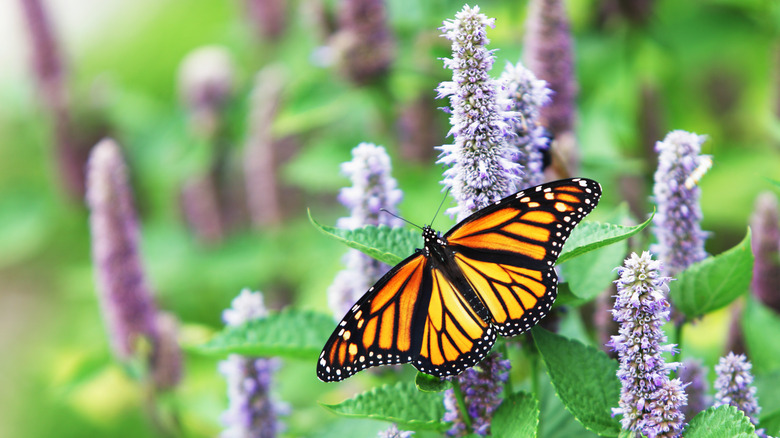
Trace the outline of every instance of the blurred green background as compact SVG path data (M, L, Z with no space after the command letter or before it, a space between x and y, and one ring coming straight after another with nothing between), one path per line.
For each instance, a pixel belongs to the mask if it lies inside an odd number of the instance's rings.
M426 137L399 124L403 111L419 98L431 107L448 105L433 101L435 85L449 77L440 60L450 49L436 28L464 6L457 1L388 0L388 22L395 41L395 55L389 75L379 83L357 86L321 59L328 42L317 15L334 16L338 1L305 0L286 2L284 31L276 40L258 36L242 1L179 0L111 2L45 1L64 61L73 122L86 146L109 134L120 143L128 163L141 225L144 263L159 306L180 318L184 346L195 344L222 326L219 315L243 286L264 291L269 308L291 306L328 312L325 290L341 266L342 247L317 232L306 220L307 207L322 224L348 213L334 201L339 188L348 184L338 167L361 140L384 145L394 160L394 173L404 194L400 214L415 223L427 223L441 199L441 171L430 148L449 141L447 115L438 110L432 117L433 144L418 145ZM703 151L713 156L714 167L701 179L704 229L714 232L706 247L714 255L737 243L744 235L757 193L772 188L767 179L780 180L780 8L775 0L642 1L649 9L632 16L618 0L567 1L575 40L576 72L579 85L577 137L582 151L584 175L601 181L605 191L604 205L593 216L604 216L625 199L639 216L653 210L648 197L655 165L652 144L674 128L709 135ZM111 357L95 293L87 212L81 199L68 191L58 168L53 121L45 109L30 63L30 37L17 0L0 3L0 167L0 437L156 436L144 414L143 392ZM283 186L285 221L255 229L236 219L218 242L206 243L187 226L180 202L180 188L210 157L192 131L176 83L180 61L193 49L214 44L226 47L235 63L236 83L221 136L222 179L240 183L242 153L250 127L248 119L253 75L270 64L284 69L282 92L272 131L274 138L290 141L286 159L277 167L277 181ZM336 402L363 388L360 376L339 385L327 385L316 380L313 363L286 362L279 376L279 396L291 404L293 415L286 420L290 436L326 436L333 422L341 422L313 401ZM189 436L215 436L220 429L219 416L226 405L224 381L216 374L216 360L187 353L183 383L168 403L177 405ZM481 11L496 19L496 28L487 33L497 57L494 75L521 56L527 1L480 1ZM726 318L721 315L704 344L721 345ZM383 424L366 421L355 424L358 436L372 436ZM444 230L453 222L442 216L435 225ZM419 142L405 153L402 142Z

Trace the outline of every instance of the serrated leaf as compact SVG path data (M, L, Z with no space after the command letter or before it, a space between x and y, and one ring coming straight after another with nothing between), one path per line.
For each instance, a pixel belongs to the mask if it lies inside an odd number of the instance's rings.
M690 422L684 433L685 438L740 438L755 437L755 429L753 425L743 412L732 406L726 405L715 408L710 408L698 414Z
M572 231L571 235L564 245L562 252L558 259L557 263L560 264L567 260L594 250L628 238L638 233L651 223L654 213L644 222L635 226L626 226L595 222L583 222L576 226Z
M777 340L777 335L780 331L780 316L751 296L746 300L741 322L746 346L750 356L755 374L762 374L780 369L780 344Z
M385 385L371 389L341 403L332 405L322 404L328 409L339 415L350 417L369 418L388 421L396 423L400 429L428 429L443 430L447 425L441 421L444 414L443 396L439 393L425 392L418 391L415 385L410 382L400 382L393 385Z
M616 375L618 364L603 352L576 341L565 338L537 326L531 332L535 343L547 367L547 371L559 397L569 411L584 427L602 436L616 437L621 429L618 420L612 416L612 408L618 405L620 394L620 383Z
M754 257L751 249L750 236L750 229L744 239L734 247L718 255L694 264L676 276L677 280L670 283L670 297L674 306L688 317L692 319L719 309L729 304L748 289L751 281Z
M415 378L415 384L418 390L425 392L441 392L451 387L451 381L427 374L418 372Z
M193 348L198 352L211 355L224 355L232 353L259 357L278 356L292 358L311 359L316 358L336 325L332 317L320 313L288 309L278 313L271 314L264 318L253 320L238 326L228 326L207 342Z
M538 376L539 382L540 422L538 429L538 438L596 438L598 435L584 428L564 406L559 397L556 396L555 389L546 373L542 373Z
M535 438L537 435L537 428L539 421L539 401L531 394L519 392L504 400L494 413L491 426L491 435L495 437L518 438Z
M380 261L391 265L395 265L414 253L415 249L422 246L421 232L404 228L392 228L384 225L376 226L367 226L352 230L336 228L322 225L315 221L309 212L309 220L321 232L338 240L350 247L359 250Z

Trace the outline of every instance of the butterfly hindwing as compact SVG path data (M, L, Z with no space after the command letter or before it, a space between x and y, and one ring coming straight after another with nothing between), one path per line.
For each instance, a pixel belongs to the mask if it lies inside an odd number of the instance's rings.
M420 371L437 376L455 375L481 361L490 350L496 339L496 331L481 317L458 288L450 280L443 271L433 267L430 271L431 289L430 299L422 330L422 341L419 355L412 364Z

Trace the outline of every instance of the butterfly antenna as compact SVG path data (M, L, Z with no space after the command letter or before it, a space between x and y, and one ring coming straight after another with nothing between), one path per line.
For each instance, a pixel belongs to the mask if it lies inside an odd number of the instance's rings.
M450 191L451 187L448 187L445 192L444 196L438 208L437 209L435 214L431 222L431 226L432 225L441 209Z
M413 226L422 230L422 227L395 214L391 212L384 208L380 208L380 211L384 212L409 224Z

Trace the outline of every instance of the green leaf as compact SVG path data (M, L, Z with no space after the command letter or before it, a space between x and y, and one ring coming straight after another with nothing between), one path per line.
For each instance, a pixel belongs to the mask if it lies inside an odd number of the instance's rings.
M451 381L420 372L418 372L415 378L415 385L419 391L428 392L441 392L451 387Z
M554 306L560 306L564 305L577 306L585 302L585 300L583 300L574 295L567 281L558 284L558 291L557 297L554 303Z
M400 429L428 429L443 430L447 425L441 421L444 414L444 408L442 394L418 391L414 384L410 382L400 382L393 385L385 385L371 389L341 403L332 405L322 405L337 414L348 417L370 418L388 421L396 423Z
M765 429L766 435L774 437L780 434L780 411L776 411L768 414L763 414L760 416L758 428L762 428ZM763 410L763 401L759 396L758 400L762 400L762 412Z
M625 240L594 251L586 257L575 258L560 266L562 277L566 279L573 295L581 300L588 301L594 298L610 286L615 277L614 268L621 265L629 248Z
M361 251L376 259L392 266L397 264L410 255L418 248L422 246L421 232L404 228L391 228L384 225L377 226L367 226L353 230L343 229L321 225L314 220L309 210L309 219L316 228L325 234L335 238L350 247Z
M763 374L780 369L780 344L777 340L777 333L780 333L780 317L772 310L762 304L751 296L747 298L741 321L746 346L750 356L755 374Z
M539 383L540 421L538 428L538 438L596 438L598 435L584 428L564 406L559 397L556 396L555 389L551 382L547 373L541 373L538 377Z
M207 342L193 349L198 352L210 355L224 355L233 353L251 356L279 356L291 358L310 359L316 358L336 325L332 317L320 313L288 309L278 313L271 314L264 318L253 320L238 326L228 326Z
M535 438L537 435L537 429L540 413L538 400L531 394L518 392L503 401L494 414L491 426L491 433L493 437L520 438Z
M753 425L743 412L732 406L725 405L715 408L710 408L700 413L693 418L686 429L684 436L688 438L742 438L755 437L755 429Z
M700 262L696 263L677 275L677 280L670 283L670 298L675 307L691 319L695 318L726 306L748 289L750 284L754 259L751 248L750 239L750 229L744 239L734 247L714 257L710 257Z
M583 222L576 226L571 235L564 245L562 252L558 259L557 264L560 264L570 259L588 252L628 238L638 233L651 223L654 213L644 222L636 226L626 226L595 222Z
M536 345L546 365L551 380L561 400L567 408L584 427L602 436L616 437L621 429L617 419L613 417L611 409L618 405L620 394L620 383L616 375L618 364L603 352L596 349L558 335L537 326L531 331Z

